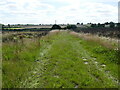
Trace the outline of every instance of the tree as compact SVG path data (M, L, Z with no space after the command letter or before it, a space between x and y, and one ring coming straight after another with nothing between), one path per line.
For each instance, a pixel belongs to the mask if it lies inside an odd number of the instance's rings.
M105 27L105 24L101 24L101 27Z
M2 30L4 30L4 25L2 25Z
M83 23L80 24L83 25Z
M105 24L101 24L99 22L97 26L100 27L105 27Z
M119 27L120 29L120 23L117 23L117 27Z
M114 28L115 27L115 23L111 22L110 23L110 28Z
M9 29L10 28L10 24L8 24Z
M73 30L77 28L77 26L75 25L69 25L68 24L67 29L73 29Z
M91 24L91 27L97 27L97 25L95 24Z
M98 27L101 27L101 25L102 24L98 23Z
M55 24L54 24L51 29L61 29L61 27L59 25Z
M109 25L109 23L107 22L105 22L105 25Z

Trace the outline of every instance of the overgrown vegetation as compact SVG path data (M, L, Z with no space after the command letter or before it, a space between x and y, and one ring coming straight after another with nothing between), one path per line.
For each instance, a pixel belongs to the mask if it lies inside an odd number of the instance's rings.
M5 42L3 43L2 52L3 52L2 55L3 59L2 64L2 75L3 80L2 82L3 88L6 88L19 87L20 82L26 79L28 74L34 67L34 63L39 54L40 45L39 38L25 38L21 40L19 39L14 42L12 41Z
M52 30L48 35L43 37L39 40L40 39L30 39L26 39L23 41L24 43L19 42L19 43L15 42L15 43L8 42L3 44L3 87L12 87L33 88L117 88L118 86L118 68L117 51L112 48L107 48L99 43L91 40L91 41L78 36L78 35L69 31L60 31ZM40 44L39 46L39 42L40 40Z
M73 30L77 28L77 26L75 25L67 25L66 29L72 29Z

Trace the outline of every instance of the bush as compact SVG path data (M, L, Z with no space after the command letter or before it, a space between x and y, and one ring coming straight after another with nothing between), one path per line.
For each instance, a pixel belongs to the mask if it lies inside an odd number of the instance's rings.
M73 30L77 28L77 26L75 25L69 25L68 24L67 29L73 29Z
M62 28L58 25L54 24L51 29L60 29Z
M120 23L117 23L117 27L120 27Z
M98 23L98 27L105 27L105 24L102 24Z
M97 27L97 25L95 24L91 24L91 27Z
M114 28L115 27L115 23L111 22L110 23L110 28Z

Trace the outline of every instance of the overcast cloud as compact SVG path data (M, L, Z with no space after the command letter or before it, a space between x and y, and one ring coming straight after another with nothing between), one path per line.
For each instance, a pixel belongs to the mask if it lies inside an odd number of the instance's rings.
M118 22L118 0L0 0L0 23L6 24L10 23L11 24L19 24L17 23L24 24L53 24L56 19L57 21L57 23L65 24L70 23L74 23L76 24L77 22L84 23L90 23L88 22L96 23L100 22L101 23L113 21L114 22Z

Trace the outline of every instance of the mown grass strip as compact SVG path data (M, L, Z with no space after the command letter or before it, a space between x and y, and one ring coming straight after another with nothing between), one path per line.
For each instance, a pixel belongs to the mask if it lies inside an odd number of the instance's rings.
M44 56L45 58L41 57L45 60L48 59L48 60L46 63L44 72L41 76L42 80L38 82L43 83L40 85L39 83L38 86L39 86L47 88L76 88L74 87L83 88L102 88L117 87L117 83L115 82L107 76L106 75L104 71L106 71L103 69L102 71L98 70L100 67L96 68L98 67L90 60L97 56L93 54L92 51L95 48L93 47L94 43L89 45L89 42L87 42L77 37L70 35L66 32L60 32L55 36L47 38L48 41L54 41L52 45L50 50L47 52L50 53ZM118 69L117 68L117 64L108 61L107 60L108 64L105 65L109 65L109 63L116 66L114 69ZM87 59L88 63L88 65L84 64L83 58L81 57L85 57ZM97 60L99 60L99 62L103 62L103 58L101 54ZM116 73L118 72L112 72L114 71L110 68L111 73ZM88 50L87 46L89 46L89 48L93 48ZM99 47L102 49L105 47ZM98 53L95 54L99 55ZM116 76L114 74L112 75ZM98 45L97 42L96 44ZM106 56L105 54L104 57ZM99 53L99 50L98 51Z

